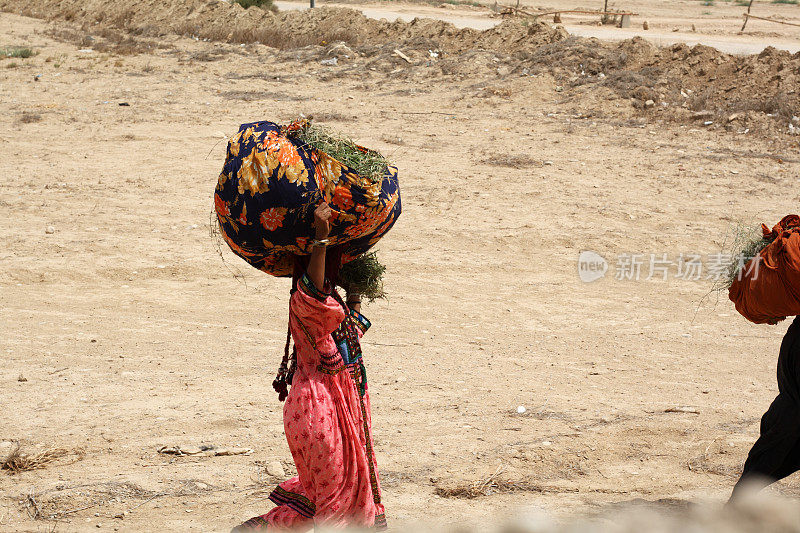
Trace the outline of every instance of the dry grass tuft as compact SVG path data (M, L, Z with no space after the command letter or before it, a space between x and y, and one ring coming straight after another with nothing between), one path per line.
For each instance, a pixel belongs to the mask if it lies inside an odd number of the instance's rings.
M346 115L342 113L336 112L315 112L311 115L315 118L313 119L323 122L351 122L355 121L359 118L354 115Z
M448 498L459 498L472 499L483 496L488 496L499 493L528 492L573 492L578 490L560 487L548 486L524 480L511 480L502 478L503 469L501 465L494 473L487 477L473 482L460 482L444 484L437 483L435 492L438 496Z
M512 92L511 88L505 87L485 87L483 90L482 96L487 97L492 96L496 96L508 99L512 96L513 92Z
M27 124L39 122L42 120L42 116L38 113L28 112L24 112L18 117L17 122L24 124Z
M657 85L661 74L656 68L644 68L636 71L628 70L611 71L604 80L603 85L613 90L618 94L624 97L637 97L633 92L641 88L651 89Z
M317 46L332 42L342 41L348 44L355 44L355 38L353 34L341 29L334 29L321 33L292 31L276 23L249 28L231 28L223 25L207 27L202 27L190 21L182 21L171 27L171 31L177 34L215 41L243 44L258 43L281 50L297 49L309 46Z
M45 468L49 465L61 459L72 456L72 463L82 459L85 453L82 449L72 449L56 447L51 447L41 451L35 452L24 452L18 442L15 448L4 460L0 465L0 469L8 471L11 474L17 474L21 472Z
M443 487L437 487L435 492L440 497L472 499L481 496L485 496L497 491L505 482L499 481L499 476L502 472L502 467L499 467L494 473L486 478L465 484L457 483L451 486Z
M754 111L763 113L784 119L789 121L798 113L789 98L786 94L780 93L771 97L763 98L749 98L736 100L731 102L728 107L728 111L741 112Z
M64 42L72 43L82 48L90 48L98 52L124 56L151 53L159 49L169 48L170 46L156 41L134 37L120 30L109 27L84 27L83 31L78 31L74 29L52 29L45 33L54 39Z
M278 91L264 91L242 90L232 90L219 93L221 97L232 100L239 100L247 102L264 100L277 101L302 101L306 99L304 97Z
M540 167L544 164L539 160L526 155L506 155L502 156L494 155L482 161L483 163L494 166L506 167L510 168L519 169L534 167Z
M381 136L381 140L386 143L396 145L401 146L406 144L404 140L399 136L385 134Z

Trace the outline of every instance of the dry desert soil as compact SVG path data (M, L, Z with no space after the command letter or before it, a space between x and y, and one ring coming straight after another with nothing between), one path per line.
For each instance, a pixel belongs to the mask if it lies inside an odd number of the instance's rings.
M286 332L288 282L255 271L218 244L209 231L213 191L224 155L225 141L242 123L265 119L284 122L309 114L389 156L400 169L404 215L379 245L390 299L365 306L374 326L363 341L372 397L375 440L389 522L397 531L420 520L439 525L507 517L532 506L561 519L640 499L666 507L724 502L758 430L758 419L776 393L775 362L786 324L759 327L746 322L706 277L731 225L740 220L773 223L798 209L798 138L789 133L797 108L798 57L771 51L747 59L681 46L660 50L640 40L608 45L569 37L561 29L513 22L490 36L394 25L394 33L373 28L351 42L258 43L144 26L87 18L91 12L19 14L21 2L0 1L0 46L30 47L34 57L0 59L0 200L5 222L0 228L0 437L33 454L60 447L67 454L35 470L0 473L0 531L222 531L271 507L264 496L293 469L272 384ZM158 453L160 446L251 448L247 455L177 457ZM609 260L605 278L586 284L578 276L578 255L589 249ZM676 277L679 255L700 254L706 269L696 281ZM617 279L625 254L642 254L640 279ZM666 275L649 276L651 254L673 262ZM794 475L771 490L800 497L800 480ZM333 11L321 16L360 21L353 13ZM393 53L401 45L410 63Z

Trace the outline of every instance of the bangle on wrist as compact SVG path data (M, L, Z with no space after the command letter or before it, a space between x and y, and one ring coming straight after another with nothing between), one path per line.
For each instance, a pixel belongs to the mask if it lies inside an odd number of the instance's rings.
M328 238L324 238L322 239L312 239L311 243L310 243L312 247L325 247L329 244L329 240Z

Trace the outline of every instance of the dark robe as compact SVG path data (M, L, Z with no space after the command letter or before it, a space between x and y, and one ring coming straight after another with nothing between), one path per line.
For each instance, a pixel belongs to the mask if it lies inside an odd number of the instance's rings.
M800 317L796 317L788 329L782 342L778 359L777 374L779 393L761 420L760 436L748 454L741 477L734 488L731 500L736 497L743 485L751 481L769 484L786 477L800 469Z

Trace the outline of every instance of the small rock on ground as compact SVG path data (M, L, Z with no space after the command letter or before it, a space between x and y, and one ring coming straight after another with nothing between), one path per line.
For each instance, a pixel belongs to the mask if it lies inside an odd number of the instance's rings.
M268 464L266 469L268 474L271 476L280 478L285 477L285 472L280 462L276 461L273 461Z

